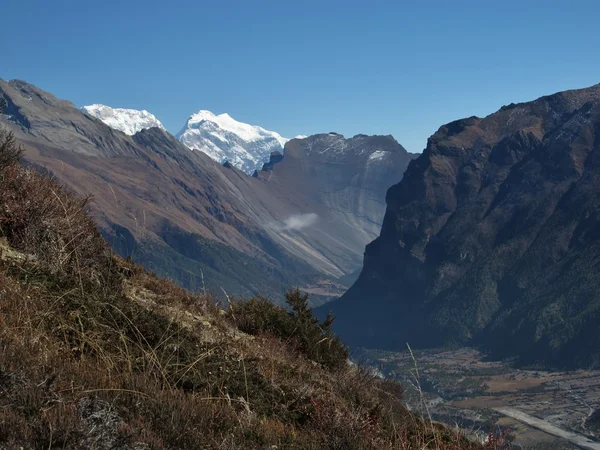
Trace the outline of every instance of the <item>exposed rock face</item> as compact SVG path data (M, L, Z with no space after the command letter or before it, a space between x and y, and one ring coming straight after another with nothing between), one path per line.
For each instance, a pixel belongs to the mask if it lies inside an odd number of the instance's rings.
M364 247L360 243L372 241L379 233L385 210L385 194L388 188L401 178L410 160L417 156L409 153L391 136L369 136L361 135L347 139L336 133L316 135L302 139L293 139L286 144L282 160L277 154L272 156L267 172L258 172L258 178L269 185L273 194L278 196L290 207L294 214L315 214L318 218L317 226L301 230L305 237L300 238L297 233L287 236L282 245L294 254L300 254L306 250L306 245L303 241L309 242L312 248L311 253L321 252L328 261L323 260L323 270L329 271L333 276L340 277L360 269Z
M596 434L600 434L600 408L590 415L590 416L586 422L586 428L587 428L591 431Z
M269 161L263 164L262 171L272 171L275 164L276 164L282 161L283 157L282 153L278 151L277 151L270 153L270 157ZM258 171L255 171L254 175L252 176L258 177Z
M483 119L474 117L453 122L440 128L429 140L425 152L409 166L402 181L388 190L386 213L380 237L366 247L363 271L354 286L340 299L327 306L336 314L338 329L351 344L402 349L407 343L422 347L469 343L479 345L497 357L518 357L521 363L540 363L551 366L600 366L600 195L600 84L587 89L563 92L531 102L505 107Z
M111 243L122 255L130 255L149 268L193 290L224 288L230 295L260 293L275 297L291 286L299 286L324 298L338 295L345 287L334 281L360 268L364 246L379 233L385 207L383 201L386 189L400 179L411 156L390 137L363 137L345 140L342 136L325 135L291 141L286 148L286 157L274 152L272 172L258 172L256 177L247 176L230 164L223 166L202 152L191 151L167 132L156 127L140 131L132 136L112 129L97 119L25 82L0 80L0 95L8 100L7 114L0 116L0 124L9 128L26 147L26 160L53 173L61 182L82 195L92 194L96 220Z
M84 114L80 111L70 102L58 99L51 94L23 81L15 80L4 82L0 81L0 92L7 103L4 113L3 118L14 130L18 130L22 136L26 136L31 140L40 140L53 145L71 149L79 154L102 156L133 155L137 151L130 141L121 139L122 134L106 126L98 120Z

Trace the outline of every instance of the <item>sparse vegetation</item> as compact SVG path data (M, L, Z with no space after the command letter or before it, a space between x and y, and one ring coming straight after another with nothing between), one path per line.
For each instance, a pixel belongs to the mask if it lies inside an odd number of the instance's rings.
M0 170L0 449L25 448L164 449L168 448L241 449L291 449L482 448L440 425L422 419L407 411L399 401L403 391L397 384L376 378L368 371L346 364L346 349L330 331L331 319L319 324L306 305L307 297L294 290L287 295L292 312L271 306L263 298L235 304L229 314L216 307L209 296L193 295L112 254L86 213L87 204L46 177L19 166L16 142L3 134L5 163Z
M13 134L1 128L0 129L0 171L5 171L9 167L17 163L23 152L21 147L17 144ZM0 114L2 113L2 109L0 109Z
M329 369L336 370L340 369L346 365L349 354L347 349L333 333L331 329L333 318L330 314L322 323L315 317L308 305L308 296L296 289L286 292L286 301L290 308L290 313L281 307L275 305L265 298L258 297L247 301L239 301L232 305L229 314L240 330L253 335L266 333L286 341L292 347L313 361L322 364Z

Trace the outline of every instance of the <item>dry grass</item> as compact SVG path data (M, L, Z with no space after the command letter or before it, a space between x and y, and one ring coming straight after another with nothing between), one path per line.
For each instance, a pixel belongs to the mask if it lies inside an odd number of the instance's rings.
M346 365L331 367L312 360L288 340L258 331L253 337L239 330L207 296L195 296L131 263L113 256L86 213L86 204L46 177L20 167L14 158L0 168L0 449L24 448L165 449L169 448L238 449L335 449L480 448L443 427L413 416L400 404L401 388L396 384L375 378L368 371Z
M347 349L338 337L334 335L331 329L334 317L328 316L322 323L315 317L308 305L308 294L302 293L297 289L287 291L285 298L291 310L287 311L262 297L253 298L248 301L240 300L229 304L228 316L240 330L253 335L266 333L285 341L289 346L305 357L334 371L346 368L349 354Z

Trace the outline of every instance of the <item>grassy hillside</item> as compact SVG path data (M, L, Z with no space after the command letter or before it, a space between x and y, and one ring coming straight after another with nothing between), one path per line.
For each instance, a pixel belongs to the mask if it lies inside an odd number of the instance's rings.
M288 286L285 281L294 278L300 280L310 279L310 275L315 276L316 272L307 267L304 273L300 272L302 265L298 264L297 276L292 278L290 270L284 267L277 270L257 258L252 257L223 244L177 229L166 230L159 234L161 240L156 239L138 240L126 228L113 224L113 234L103 233L106 240L117 253L125 258L130 257L135 261L160 276L167 277L178 285L194 292L214 291L221 297L224 292L237 296L241 295L246 296L260 292L279 302L283 302L283 294Z
M346 364L346 349L330 332L331 319L320 324L306 307L306 298L294 291L287 297L294 311L288 312L261 299L232 303L225 311L208 296L195 296L112 254L86 212L87 203L64 190L51 179L18 165L16 148L9 135L0 131L0 448L189 449L303 449L480 448L437 424L417 418L400 404L401 386L373 377L369 372ZM487 448L501 448L493 440Z

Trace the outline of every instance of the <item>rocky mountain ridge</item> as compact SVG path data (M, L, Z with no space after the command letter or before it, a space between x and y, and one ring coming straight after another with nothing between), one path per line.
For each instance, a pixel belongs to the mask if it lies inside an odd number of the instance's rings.
M522 364L540 364L548 366L587 367L600 365L600 276L595 268L600 261L600 203L597 192L600 175L600 84L586 89L562 92L527 103L508 105L486 118L473 117L449 123L432 135L423 154L410 163L402 181L389 189L386 199L387 209L380 236L367 246L361 275L350 291L331 305L342 336L354 345L403 349L408 341L413 347L433 347L451 344L476 344L494 356L516 358Z
M249 174L261 168L264 163L268 161L270 153L277 151L282 152L285 144L289 139L283 137L274 131L270 131L258 126L251 125L237 121L226 113L217 115L209 111L202 110L188 117L185 126L177 133L177 138L192 151L200 151L206 154L216 161L222 164L227 163ZM155 127L165 130L161 122L152 114L145 110L114 108L100 104L95 104L80 108L83 112L99 119L110 127L131 136L142 130ZM302 139L307 136L297 136Z

